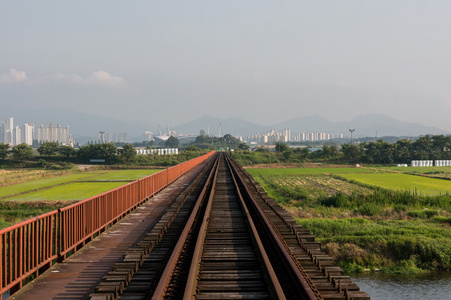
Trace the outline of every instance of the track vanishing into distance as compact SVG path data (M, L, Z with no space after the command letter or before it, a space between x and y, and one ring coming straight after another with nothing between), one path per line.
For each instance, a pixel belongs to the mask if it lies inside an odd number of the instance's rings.
M240 167L225 153L218 153L201 172L172 203L158 223L142 240L126 251L123 261L115 264L113 268L96 288L96 292L90 295L90 300L119 299L127 300L148 299L367 299L371 298L345 276L341 268L334 266L330 257L320 250L320 244L314 241L314 237L285 211Z

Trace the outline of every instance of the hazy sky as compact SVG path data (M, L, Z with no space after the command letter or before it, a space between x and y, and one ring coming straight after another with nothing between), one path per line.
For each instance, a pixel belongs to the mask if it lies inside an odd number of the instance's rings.
M451 1L382 0L376 1L351 0L307 1L193 1L91 1L23 1L0 1L0 107L6 105L33 107L58 107L131 121L160 123L176 125L206 115L223 118L239 117L265 125L301 116L317 114L334 121L348 121L360 114L382 113L404 121L418 122L451 131Z

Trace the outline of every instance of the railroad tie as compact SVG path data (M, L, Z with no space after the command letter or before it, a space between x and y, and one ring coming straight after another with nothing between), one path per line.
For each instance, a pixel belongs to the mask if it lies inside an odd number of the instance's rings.
M114 296L111 292L110 294L107 293L103 294L89 294L90 300L114 300L116 299L112 297Z

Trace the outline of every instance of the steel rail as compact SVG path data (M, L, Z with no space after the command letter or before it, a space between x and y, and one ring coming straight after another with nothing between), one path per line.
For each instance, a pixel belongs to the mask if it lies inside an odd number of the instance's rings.
M230 157L227 157L227 161L232 164L233 164L234 168L232 168L242 184L246 195L257 212L255 217L259 217L265 227L264 230L270 234L277 249L283 256L284 261L289 268L289 271L292 272L294 280L301 286L305 293L305 296L309 299L322 299L319 292L316 289L308 275L302 273L299 269L299 265L294 262L292 253L289 252L286 246L281 240L280 234L275 227L267 217L264 211L256 201L249 189L240 175L236 170L235 164Z
M206 195L206 194L212 186L212 178L215 174L215 170L216 170L219 163L219 155L215 160L214 166L210 173L208 177L205 185L201 192L183 231L180 236L162 275L160 279L156 289L151 299L164 299L165 297L166 290L176 267L177 262L179 258L185 243L187 237L196 218L197 214Z
M183 299L196 299L196 292L199 276L199 268L201 263L203 251L212 209L213 197L215 196L213 190L208 200L206 210L203 219L199 234L197 239L189 274L186 284ZM276 275L270 263L268 256L265 251L262 243L259 237L255 225L252 220L245 204L239 192L238 187L231 171L230 173L235 184L236 191L242 208L247 219L248 224L250 227L251 236L253 236L255 244L257 245L258 251L260 253L262 262L265 267L263 268L268 278L272 284L271 291L272 289L273 298L282 299L286 299ZM217 176L214 180L214 184L216 184Z
M317 299L323 299L323 298L311 279L307 273L299 262L296 257L291 251L291 250L283 238L270 216L264 213L265 218L265 222L269 223L272 228L274 229L275 233L279 238L278 240L283 246L286 250L288 255L291 256L292 261L297 267L299 271L303 276L315 295L316 295ZM292 232L296 232L292 225L288 223L286 219L271 205L265 201L268 205L272 212L276 214L279 218ZM231 160L238 170L240 170L242 175L252 182L250 176L244 169L231 159ZM244 188L249 196L256 202L254 197L249 189L249 185L244 184L244 181L240 175ZM305 250L304 244L303 242L296 233L296 237L300 246ZM251 186L257 190L254 184Z
M185 288L185 291L183 299L193 299L194 297L195 282L199 273L200 260L202 255L203 245L205 241L206 231L208 224L210 218L212 205L217 179L219 168L216 168L214 177L213 182L213 187L208 199L206 210L199 233L196 243L192 261L191 264L190 271Z
M271 289L277 298L281 300L287 299L284 293L278 278L272 266L257 229L251 215L245 202L240 191L238 183L233 173L232 166L228 160L226 160L227 165L230 171L237 193L239 199L245 215L252 232L252 236L253 236L259 252L263 261L265 268L262 268L266 271L272 285Z

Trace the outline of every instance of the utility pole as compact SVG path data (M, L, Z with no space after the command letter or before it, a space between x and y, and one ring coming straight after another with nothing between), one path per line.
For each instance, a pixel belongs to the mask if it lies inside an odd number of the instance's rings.
M355 129L349 129L349 130L351 133L351 146L353 143L353 131L354 133Z

